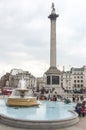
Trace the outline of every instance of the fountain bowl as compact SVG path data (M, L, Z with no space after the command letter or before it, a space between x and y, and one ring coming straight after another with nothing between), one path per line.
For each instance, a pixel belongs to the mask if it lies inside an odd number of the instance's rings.
M38 106L39 105L37 100L36 97L32 96L31 97L32 91L33 90L27 89L26 84L26 82L23 77L21 78L23 79L19 80L18 88L17 88L13 90L11 95L7 98L7 100L6 104L9 106L13 106L17 107L15 106L19 107L17 106L21 107L25 107Z
M17 107L15 106L20 107L25 107L38 106L40 104L36 101L38 100L34 97L28 97L30 98L26 97L23 98L19 97L8 97L7 101L7 105L9 106L13 106Z

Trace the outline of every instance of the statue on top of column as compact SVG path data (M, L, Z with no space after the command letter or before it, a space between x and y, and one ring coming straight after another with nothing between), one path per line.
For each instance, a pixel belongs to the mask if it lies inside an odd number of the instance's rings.
M54 4L53 2L51 7L52 9L52 13L55 13L55 9Z

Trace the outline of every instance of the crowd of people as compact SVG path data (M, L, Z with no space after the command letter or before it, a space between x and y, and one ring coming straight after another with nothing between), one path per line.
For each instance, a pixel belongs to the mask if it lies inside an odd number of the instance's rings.
M45 96L43 95L42 95L38 97L37 95L37 100L40 99L40 100L44 100L57 101L59 98L61 100L62 97L59 95L55 95L57 94L51 95L50 94Z
M61 102L62 101L67 104L73 102L75 102L76 103L75 110L78 114L80 118L81 117L85 117L86 113L86 102L82 93L82 95L74 95L73 93L72 100L71 99L67 97L67 98L60 96L62 95L57 95L57 93L54 93L56 94L51 96L49 93L47 96L41 95L41 97L37 96L37 101L38 99L43 100L47 100L54 101L58 101L59 98Z
M85 107L86 102L84 100L81 104L79 101L76 105L75 110L78 114L80 118L81 116L84 117L85 117L86 113L86 105Z
M79 117L85 117L86 113L86 101L84 99L83 95L79 96L77 96L73 95L72 100L74 102L76 102L75 111L78 113Z
M84 100L84 96L82 94L81 96L75 95L73 93L72 101L75 102L80 102L78 101L82 102Z

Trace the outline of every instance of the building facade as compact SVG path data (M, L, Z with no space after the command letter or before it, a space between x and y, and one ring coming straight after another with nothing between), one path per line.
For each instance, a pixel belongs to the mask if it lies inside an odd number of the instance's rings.
M55 87L51 87L47 88L46 85L46 81L47 79L45 74L43 77L35 78L32 74L27 71L25 71L18 69L13 69L9 72L11 73L6 73L6 74L2 76L0 81L1 87L18 87L19 79L20 81L22 79L22 75L25 81L26 79L26 84L28 89L29 88L36 90L34 91L38 91L42 89L42 88L46 88L44 89L48 90L55 88L55 89L55 92L56 90L58 94L58 85L56 88ZM73 91L77 90L78 91L84 89L86 92L86 66L84 66L80 68L76 68L72 67L69 71L62 71L61 74L60 82L61 84L60 88L63 90ZM61 91L62 93L65 91Z
M61 85L63 89L68 90L77 90L77 91L82 89L86 89L86 66L84 66L80 68L71 68L70 71L63 72L65 71L62 72L61 81Z
M21 78L23 77L26 82L27 89L28 88L36 89L37 84L37 80L32 74L27 71L24 71L20 69L13 69L9 72L11 73L5 73L7 74L1 77L2 86L5 87L11 87L15 88L18 87L19 80L23 79Z

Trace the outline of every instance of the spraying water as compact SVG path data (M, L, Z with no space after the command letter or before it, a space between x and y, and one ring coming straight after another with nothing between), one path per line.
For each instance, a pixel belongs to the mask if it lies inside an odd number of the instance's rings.
M19 81L18 87L22 89L26 89L26 82L22 76L22 79L20 80Z

